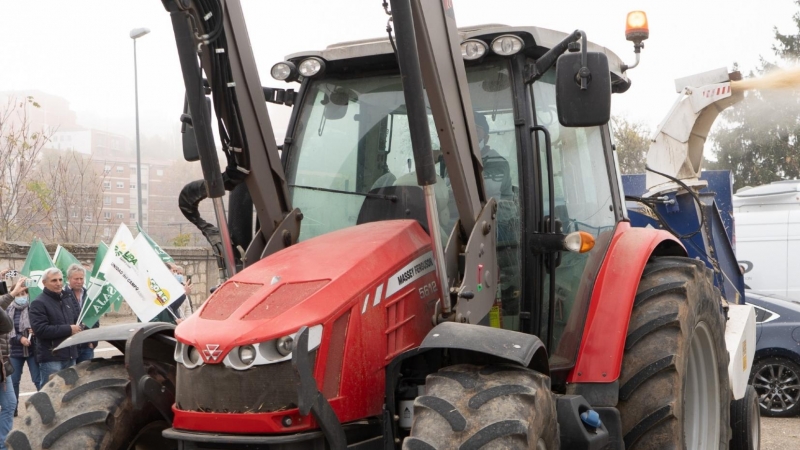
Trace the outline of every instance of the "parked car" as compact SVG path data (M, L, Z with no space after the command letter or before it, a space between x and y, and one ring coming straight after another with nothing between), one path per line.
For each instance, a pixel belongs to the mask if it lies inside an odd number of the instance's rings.
M745 295L746 302L754 306L756 311L757 345L750 381L758 394L762 415L774 417L785 417L800 414L800 302L771 294L766 294L748 290Z

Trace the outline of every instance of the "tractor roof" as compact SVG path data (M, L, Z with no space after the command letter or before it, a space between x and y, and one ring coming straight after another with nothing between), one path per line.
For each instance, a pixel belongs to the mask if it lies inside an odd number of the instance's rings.
M515 27L499 24L486 24L461 28L459 30L462 40L474 38L484 40L488 45L495 37L505 34L514 34L522 38L524 42L523 52L532 57L537 58L569 35L567 33L539 27ZM331 45L321 51L307 51L295 53L287 56L286 60L299 60L312 56L320 57L327 62L339 62L392 54L393 50L388 38L382 37L344 42ZM608 57L609 65L615 81L629 82L626 76L621 72L620 67L625 63L614 53L605 47L589 42L589 51L605 53Z

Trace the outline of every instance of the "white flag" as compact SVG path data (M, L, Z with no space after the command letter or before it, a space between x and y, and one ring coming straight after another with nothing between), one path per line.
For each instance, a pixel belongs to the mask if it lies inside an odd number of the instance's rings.
M105 274L106 281L114 286L129 305L133 311L142 322L148 322L185 293L183 287L157 255L144 235L140 234L133 242L132 246L124 252L108 251L112 256Z
M134 239L128 227L123 223L121 223L111 242L96 274L89 279L89 285L87 288L87 300L83 307L79 318L79 322L83 321L91 306L92 313L94 317L93 322L108 309L112 303L118 300L118 295L115 294L116 290L110 287L103 291L106 281L104 277L110 266L111 260L116 255L122 255L132 247Z

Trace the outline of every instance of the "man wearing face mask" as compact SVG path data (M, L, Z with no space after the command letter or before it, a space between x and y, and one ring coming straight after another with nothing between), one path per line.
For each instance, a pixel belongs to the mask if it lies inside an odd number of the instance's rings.
M0 297L0 360L0 400L0 450L5 450L5 440L13 425L13 418L17 403L13 388L12 375L14 370L9 357L9 348L7 335L14 329L14 324L12 320L5 311L14 301L15 297L21 296L26 293L27 289L24 284L25 282L25 277L19 277L12 290L7 294ZM5 276L5 271L0 273L1 275Z
M39 366L35 357L33 341L33 333L29 317L29 299L25 288L24 292L19 293L6 311L9 317L13 320L14 328L7 334L10 345L10 361L14 369L11 379L13 384L15 396L18 404L20 381L25 364L27 363L29 372L37 391L41 388L39 373ZM14 413L15 417L19 414L16 409Z

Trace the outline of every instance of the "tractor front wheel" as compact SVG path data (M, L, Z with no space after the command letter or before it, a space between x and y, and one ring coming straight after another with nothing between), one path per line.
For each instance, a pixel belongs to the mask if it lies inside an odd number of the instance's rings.
M161 437L161 431L169 426L154 407L148 403L139 411L133 409L130 397L130 383L123 356L109 359L95 359L58 372L45 383L41 391L33 395L26 401L22 424L8 435L6 443L11 450L63 449L136 450L176 449L176 442ZM159 365L146 363L147 371L158 380L165 381L169 376Z
M555 404L547 376L531 370L514 365L496 365L481 367L469 365L458 365L448 367L428 376L426 382L426 394L415 399L414 414L410 436L403 443L403 450L516 449L557 450L559 446L559 436Z
M721 308L719 291L714 287L707 269L702 262L680 257L655 258L645 267L635 299L626 340L619 384L619 404L625 447L629 450L674 449L723 450L728 448L730 432L729 414L731 398L727 365L729 360L724 340L725 318Z

